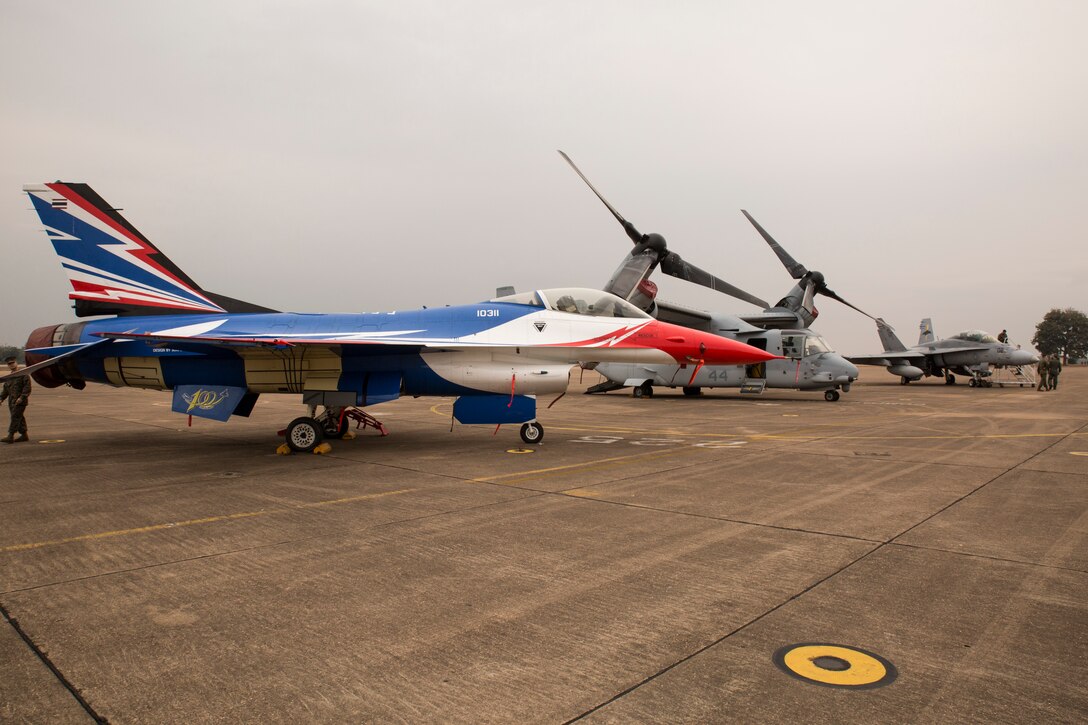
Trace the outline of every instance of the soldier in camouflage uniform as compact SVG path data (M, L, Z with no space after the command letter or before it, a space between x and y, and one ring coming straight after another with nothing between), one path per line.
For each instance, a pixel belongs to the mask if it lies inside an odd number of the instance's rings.
M1038 380L1037 391L1044 391L1048 389L1049 365L1049 361L1048 356L1042 354L1037 365Z
M31 390L31 381L29 376L23 376L12 378L4 382L0 394L0 403L7 398L10 412L10 424L7 436L1 439L2 443L24 442L28 440L27 428L24 414L28 403ZM10 372L15 372L19 369L15 357L9 357L6 361Z
M1050 357L1052 358L1049 363L1049 380L1048 387L1051 391L1057 389L1059 375L1062 369L1061 359L1061 355L1057 353Z

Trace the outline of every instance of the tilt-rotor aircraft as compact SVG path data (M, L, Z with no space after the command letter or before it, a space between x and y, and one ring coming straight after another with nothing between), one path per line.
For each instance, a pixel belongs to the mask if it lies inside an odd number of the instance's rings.
M536 419L536 395L565 393L572 364L603 361L683 364L687 365L757 363L775 356L738 342L658 321L628 302L605 292L578 288L534 291L469 305L407 311L345 314L305 314L280 312L203 290L85 183L58 183L24 186L67 273L77 317L112 317L40 327L28 335L26 357L28 366L14 375L30 374L42 386L84 388L87 382L173 391L172 411L219 420L249 415L261 393L300 394L310 413L291 421L284 433L290 450L311 451L325 438L344 437L350 419L362 422L360 407L409 396L456 396L452 417L464 424L522 424L520 437L528 443L540 443L544 430Z
M826 341L808 328L819 314L813 303L815 294L824 294L866 314L827 288L823 274L808 270L787 254L747 213L743 212L780 258L797 283L777 305L773 305L689 263L668 248L663 235L652 233L643 235L609 203L563 151L559 152L618 221L635 245L609 280L605 290L630 301L661 320L740 341L775 354L779 359L757 364L724 366L707 365L689 375L686 363L649 364L630 361L601 363L594 368L609 380L586 390L590 394L631 387L635 397L651 397L655 386L681 387L686 395L698 395L703 387L739 388L742 393L760 393L767 388L823 391L826 400L836 401L858 376L857 368L832 350ZM738 315L710 313L656 300L657 286L648 278L658 266L665 274L715 290L764 308L762 312Z
M973 387L991 387L992 366L1016 367L1037 363L1038 359L1034 354L1010 344L999 342L997 338L980 330L965 331L946 339L936 339L931 320L927 318L921 321L918 345L908 349L895 334L893 328L882 319L876 319L877 331L885 351L879 354L848 356L851 361L859 364L883 366L892 374L900 377L901 384L906 384L926 376L943 376L947 385L956 383L955 374L970 376L969 384Z

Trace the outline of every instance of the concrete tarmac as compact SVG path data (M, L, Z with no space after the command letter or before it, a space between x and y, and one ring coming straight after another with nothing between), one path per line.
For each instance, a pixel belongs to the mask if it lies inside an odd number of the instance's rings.
M836 404L812 393L778 391L752 397L716 390L697 398L662 389L652 398L577 394L599 379L590 373L550 410L542 400L543 445L524 446L515 427L450 426L451 399L405 399L372 408L392 434L335 442L330 454L276 456L276 432L304 411L294 398L263 396L251 418L223 424L172 414L167 393L106 388L35 390L27 415L33 443L0 446L0 721L40 723L369 722L897 722L1085 722L1088 712L1088 368L1067 367L1055 392L921 382L906 386L876 367ZM773 659L794 644L824 646L794 668L824 681L801 680Z

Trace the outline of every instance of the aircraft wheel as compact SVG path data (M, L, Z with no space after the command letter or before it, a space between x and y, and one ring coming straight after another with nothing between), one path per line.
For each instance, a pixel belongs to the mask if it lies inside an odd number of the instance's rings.
M633 389L633 396L637 398L648 397L646 398L653 397L653 388L650 382L647 381Z
M906 385L910 383L912 381L907 377L902 375L900 383L902 385Z
M945 381L946 385L953 385L956 383L956 379L954 375L950 374L946 374Z
M323 437L329 439L342 439L349 429L349 420L346 416L341 420L339 415L324 415L321 420Z
M701 387L697 386L691 386L682 388L684 395L689 396L697 396L701 395Z
M972 378L969 382L969 387L977 387L979 382L975 380L977 379Z
M290 423L286 431L286 442L293 451L302 452L309 452L322 442L323 437L323 429L320 423L312 417L300 417Z
M836 390L827 390L824 395L825 399L830 402L834 402L840 399L840 393Z
M524 423L520 430L520 434L523 441L528 444L539 444L542 440L544 435L543 428L538 422Z

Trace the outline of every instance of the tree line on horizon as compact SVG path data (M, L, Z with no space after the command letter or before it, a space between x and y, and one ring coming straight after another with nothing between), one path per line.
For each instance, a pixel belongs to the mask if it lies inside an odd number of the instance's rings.
M1088 357L1088 316L1072 307L1063 309L1051 309L1044 317L1038 324L1031 342L1042 355L1060 355L1066 365L1070 360L1082 360Z

